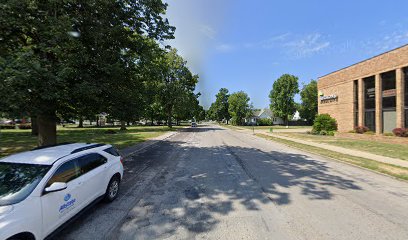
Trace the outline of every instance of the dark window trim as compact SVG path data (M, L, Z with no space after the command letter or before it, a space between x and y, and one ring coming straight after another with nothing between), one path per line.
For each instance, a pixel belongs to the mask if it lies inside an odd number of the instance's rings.
M80 175L78 176L82 176L85 175L90 172L106 164L107 164L108 160L107 158L100 154L95 152L93 152L91 153L85 154L81 156L76 158L77 164L80 170ZM82 158L89 156L91 155L98 155L99 157L104 159L104 162L100 165L88 171L83 173L82 170L81 164L79 163L79 159Z
M52 176L49 176L43 187L43 192L42 190L43 194L42 194L43 196L45 192L44 191L48 184L48 183L51 179L61 166L62 166L66 163L71 162L69 161L73 161L76 163L74 163L77 168L79 168L77 161L77 159L75 158L71 158L66 161L62 162L51 175ZM76 179L81 176L79 171L79 173L76 177L72 179L65 183L67 183L67 184L72 181Z

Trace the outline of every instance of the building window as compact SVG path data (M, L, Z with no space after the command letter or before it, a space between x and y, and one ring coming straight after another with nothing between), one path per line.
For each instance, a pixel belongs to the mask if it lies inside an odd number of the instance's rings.
M358 114L359 110L358 97L358 90L359 92L358 85L358 80L354 80L353 82L354 98L354 126L358 126Z
M391 132L396 126L396 71L394 70L381 74L382 88L382 110L383 108L382 117L382 132Z
M376 131L375 124L375 111L366 111L365 114L365 126L369 128L370 131Z
M396 106L396 73L395 71L392 71L381 74L382 84L382 101L383 109L386 110L395 110Z
M405 91L405 107L407 110L408 106L408 67L404 68L403 70L405 82L404 84L405 86L404 93Z
M405 108L405 128L408 128L408 108Z
M404 77L404 85L405 85L404 89L404 93L405 97L404 99L405 105L405 128L408 128L408 67L407 67L403 69Z
M365 106L365 110L374 109L375 111L375 76L373 76L364 79L364 92Z
M375 76L371 76L363 79L364 83L364 99L365 105L364 103L365 109L365 121L364 125L368 127L371 131L376 131L375 126Z

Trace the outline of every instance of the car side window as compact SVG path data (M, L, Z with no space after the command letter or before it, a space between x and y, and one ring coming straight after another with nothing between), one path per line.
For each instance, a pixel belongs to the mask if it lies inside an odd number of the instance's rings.
M80 173L81 175L85 174L90 171L106 163L107 161L107 159L99 154L95 153L93 153L78 158L77 161L80 169Z
M48 182L46 186L50 186L52 183L57 182L61 182L66 183L78 177L79 175L79 168L78 168L75 160L71 160L67 162L66 162L59 167Z
M111 147L104 150L104 151L112 155L117 157L120 156L119 152L113 147Z

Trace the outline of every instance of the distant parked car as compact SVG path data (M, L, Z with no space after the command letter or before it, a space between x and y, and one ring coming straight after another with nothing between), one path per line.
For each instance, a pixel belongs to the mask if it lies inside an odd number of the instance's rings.
M192 122L191 125L193 127L197 127L197 123L196 122Z
M15 124L13 120L2 120L1 119L0 124L7 124L11 125Z
M123 168L121 156L111 145L97 144L74 143L42 148L13 155L0 159L0 239L44 239L87 206L99 199L104 199L108 202L113 201L118 195L120 182L123 175Z

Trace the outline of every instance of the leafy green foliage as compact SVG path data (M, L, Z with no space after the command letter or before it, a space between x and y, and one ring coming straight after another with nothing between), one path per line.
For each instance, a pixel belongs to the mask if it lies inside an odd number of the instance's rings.
M321 133L322 131L329 132L336 131L337 129L337 124L336 119L332 118L329 114L320 114L314 119L313 129L312 131L316 133Z
M193 98L193 92L198 81L198 76L191 73L182 57L178 55L176 49L172 49L161 57L158 61L160 71L157 79L158 93L158 100L163 107L167 118L168 127L172 127L172 118L175 111L182 115L183 107L188 109L195 110L189 107L198 105L198 102L192 102ZM195 95L196 99L199 96Z
M59 1L49 0L41 1L19 0L4 0L0 6L0 93L2 97L0 109L11 115L30 115L39 117L39 134L40 144L55 144L55 124L57 116L69 118L73 116L90 118L103 111L122 121L135 120L143 114L145 106L159 100L145 101L146 83L162 68L154 62L160 55L164 55L164 50L160 48L156 42L174 38L174 27L170 26L168 20L164 18L167 5L160 0L129 0L121 1L99 0L79 1L73 0Z
M232 124L237 125L244 125L244 120L252 114L252 108L250 104L250 99L248 95L244 92L243 91L239 91L230 95L228 99L229 105L229 112L232 117Z
M318 96L317 81L313 80L312 80L309 84L305 85L300 92L301 100L302 102L299 107L299 113L301 117L305 119L311 124L316 116L318 112Z
M295 94L299 93L298 84L298 78L295 76L287 74L284 74L273 83L272 89L269 94L270 102L270 107L275 116L283 118L287 122L290 115L292 115L296 110L296 105L294 99Z
M257 125L262 126L272 126L273 124L272 119L266 118L264 119L258 119L257 121Z
M214 115L215 120L219 121L219 122L225 119L227 122L228 124L228 122L231 117L228 108L229 110L229 104L228 99L230 95L228 94L229 90L225 88L221 88L217 94L216 96L216 100L213 107Z

